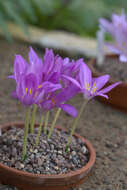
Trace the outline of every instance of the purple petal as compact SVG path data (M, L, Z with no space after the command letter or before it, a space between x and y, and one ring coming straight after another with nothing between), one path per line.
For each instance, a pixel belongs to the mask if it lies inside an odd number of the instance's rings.
M30 64L35 63L35 64L39 62L43 62L41 60L33 49L34 48L30 47L29 56L29 60Z
M56 84L46 81L43 83L42 84L42 88L46 90L44 91L48 91L52 92L62 88L61 84Z
M40 59L32 48L33 47L30 47L29 56L29 68L27 72L27 74L32 73L36 74L36 76L38 80L39 84L42 80L42 73L43 67L42 60Z
M9 79L15 79L15 76L13 75L8 76Z
M121 82L117 82L113 84L108 86L109 87L107 87L103 89L98 92L100 94L104 94L108 92L120 84L121 84Z
M83 58L81 58L77 60L74 64L74 69L76 72L79 68L80 69L81 64L85 64L83 60Z
M109 43L106 43L106 47L112 52L116 54L120 54L121 52L117 46Z
M50 71L52 70L54 65L55 57L52 50L48 50L48 48L46 48L44 57L43 68L43 72L50 73L48 72L52 72Z
M70 115L74 117L77 117L77 111L73 106L66 104L60 104L62 105L58 106Z
M94 96L101 96L107 99L108 99L108 96L104 94L100 93L98 93Z
M45 91L43 89L40 93L38 92L37 96L35 98L35 102L37 105L39 101L42 100L43 100L44 94L45 96ZM37 93L37 92L36 91L36 93Z
M28 65L24 58L22 56L18 55L17 54L14 62L14 72L15 80L18 81L21 74L22 74L26 73Z
M62 58L57 56L56 58L55 56L55 63L53 68L53 72L55 72L60 73L62 68Z
M75 85L71 85L61 90L61 92L56 95L56 100L57 100L56 104L60 104L67 101L77 94L78 92L79 94L80 89L79 91L79 87L78 89Z
M127 56L126 56L122 54L121 56L120 54L120 61L123 62L127 62Z
M61 74L56 72L54 72L50 74L47 78L48 81L50 81L55 84L55 83L59 83L60 77L61 79Z
M37 78L35 74L31 73L27 75L24 77L24 82L25 88L27 88L36 89L38 86Z
M24 96L24 99L23 97L21 101L24 105L29 106L31 105L34 104L34 100L30 94L28 94Z
M81 87L78 81L77 81L71 77L64 75L62 75L63 78L68 80L78 87L79 88L81 89Z
M105 75L95 78L93 78L93 84L91 85L96 85L92 88L97 88L97 92L98 91L106 84L109 79L109 75Z
M44 100L43 102L39 104L40 108L46 111L48 111L54 108L52 105L51 100L50 101L48 100Z
M91 71L88 66L84 63L82 63L80 67L80 80L82 88L83 90L85 88L85 84L88 84L91 88L92 84L92 75Z
M111 23L107 20L103 18L100 18L99 21L100 25L99 25L101 29L105 31L106 32L108 32L112 34L113 32L113 27L112 23Z
M68 65L70 60L69 59L68 57L67 57L63 59L63 65Z

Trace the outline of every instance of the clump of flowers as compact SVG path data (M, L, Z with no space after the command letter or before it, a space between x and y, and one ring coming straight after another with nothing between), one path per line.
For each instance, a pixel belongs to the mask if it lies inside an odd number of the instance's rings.
M16 90L12 92L12 96L18 99L21 103L25 105L26 109L25 123L24 128L24 138L22 160L26 159L27 147L27 139L30 126L30 132L34 133L35 118L37 107L41 108L42 112L42 116L40 120L40 125L38 129L38 133L36 141L37 146L42 132L42 128L44 125L44 133L47 134L48 132L48 140L51 136L58 117L62 109L63 110L75 118L72 127L71 132L66 145L66 151L67 151L76 127L80 117L82 113L87 102L91 99L96 96L102 96L108 99L108 97L105 93L109 92L113 88L117 86L121 82L118 82L105 88L103 88L109 79L109 75L105 75L97 78L92 78L91 70L88 67L84 62L82 58L76 61L70 61L69 58L62 59L61 57L57 55L55 56L52 50L46 49L43 60L39 58L31 46L29 53L29 62L27 62L21 55L16 55L14 63L14 74L8 77L16 80ZM82 93L84 97L84 101L78 113L76 109L72 105L66 104L66 100L67 101L78 93ZM55 108L58 108L57 112L51 125L47 131L48 121L50 115L50 111ZM32 116L30 119L31 107L33 107Z
M127 62L127 18L123 11L121 15L113 14L112 15L111 22L103 18L100 19L100 25L101 29L102 29L106 32L110 34L114 40L114 44L112 44L108 43L107 45L110 50L115 53L119 55L120 55L120 61L123 62Z

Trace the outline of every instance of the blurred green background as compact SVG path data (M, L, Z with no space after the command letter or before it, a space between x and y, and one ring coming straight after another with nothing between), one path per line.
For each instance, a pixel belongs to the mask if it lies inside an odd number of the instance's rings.
M3 31L7 39L10 40L10 35L6 24L8 20L13 21L20 25L26 34L28 34L27 24L34 25L38 27L43 28L50 30L62 30L70 32L75 33L82 36L90 36L95 37L98 26L98 19L101 17L111 18L110 17L113 12L117 13L121 13L122 8L124 8L126 13L127 5L127 0L0 0L0 27Z

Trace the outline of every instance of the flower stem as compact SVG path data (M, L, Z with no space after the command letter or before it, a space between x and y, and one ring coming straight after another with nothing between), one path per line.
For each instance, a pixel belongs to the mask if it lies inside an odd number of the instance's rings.
M51 137L54 127L58 118L61 111L61 107L60 109L59 107L56 113L55 117L51 125L48 136L48 139Z
M30 112L30 108L28 107L26 111L25 117L25 121L24 132L24 139L23 146L22 159L24 161L26 156L27 148L27 141L29 126L29 118Z
M40 123L38 130L38 132L35 145L38 146L40 138L41 133L42 131L42 127L44 116L42 115Z
M68 148L71 142L72 137L74 133L78 122L85 107L88 101L87 99L86 102L85 100L81 107L79 111L78 116L75 118L72 128L70 135L68 139L68 141L66 145L65 150L67 153L68 149Z
M30 128L30 132L33 133L34 131L35 117L37 109L37 105L35 103L33 106L32 116Z
M48 123L49 117L49 112L50 114L49 110L46 114L46 117L44 127L44 133L46 136Z

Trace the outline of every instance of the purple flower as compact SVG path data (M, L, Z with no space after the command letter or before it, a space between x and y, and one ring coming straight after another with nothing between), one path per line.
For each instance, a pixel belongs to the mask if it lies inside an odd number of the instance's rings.
M36 104L43 99L44 95L50 92L53 92L61 88L61 85L59 84L54 84L50 82L46 81L41 84L39 84L39 82L35 74L31 73L27 75L22 75L18 81L17 84L16 90L17 91L13 92L13 97L14 97L20 100L24 105L29 106L33 104Z
M69 80L78 87L83 94L86 99L90 99L96 96L102 96L106 98L108 98L108 97L105 93L109 92L109 91L121 83L119 82L118 82L105 88L103 88L108 81L109 79L109 75L105 75L100 77L94 78L92 78L92 74L90 69L89 68L84 62L80 67L80 71L79 75L80 79L79 81L75 80L75 79L68 76L64 76L65 78Z
M113 14L112 17L112 21L110 22L103 18L100 19L100 27L105 31L109 33L113 38L115 42L116 43L112 44L108 43L107 46L111 51L115 53L120 55L120 61L125 62L127 62L127 20L125 15L124 12L120 15Z
M29 56L29 63L27 63L25 59L20 55L16 55L14 63L14 74L11 76L8 77L16 80L17 83L19 79L22 75L27 75L31 73L35 74L39 83L40 82L42 81L42 69L43 65L42 64L42 60L40 59L32 48L33 47L30 47Z
M19 99L23 104L27 105L31 105L38 102L42 97L42 94L44 97L44 94L55 91L60 88L62 87L59 83L61 70L62 62L61 58L57 56L55 57L52 51L47 49L46 50L43 63L42 61L37 55L34 50L30 46L29 57L29 63L27 63L25 59L21 56L17 54L14 63L14 74L8 77L14 79L16 82L16 91L12 92L12 96Z
M63 89L59 89L61 90L57 93L53 92L52 93L50 92L46 94L45 95L44 99L38 103L40 107L44 110L48 111L53 109L57 107L61 108L62 109L66 112L74 117L78 116L77 115L77 112L75 108L72 106L68 104L65 104L65 102L72 98L75 95L79 92L79 90L75 85L71 84L70 86Z

